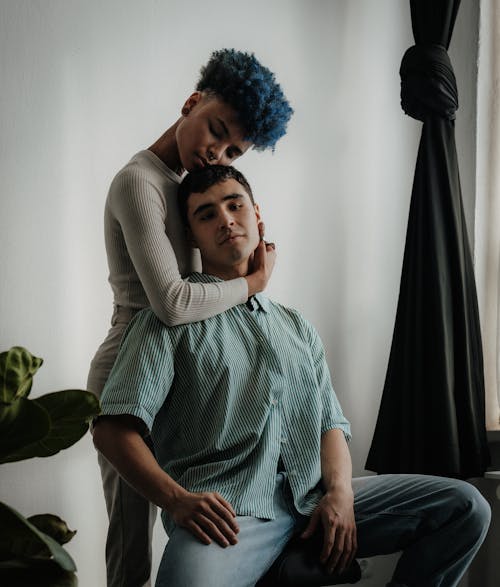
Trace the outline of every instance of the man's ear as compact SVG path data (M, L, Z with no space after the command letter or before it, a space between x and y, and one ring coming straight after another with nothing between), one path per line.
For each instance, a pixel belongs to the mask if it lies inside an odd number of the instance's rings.
M197 91L192 93L185 102L181 110L182 116L188 116L189 114L196 105L199 104L202 99L203 95L201 91Z
M261 217L260 209L258 204L254 204L254 208L257 220L257 222L261 222L262 218Z

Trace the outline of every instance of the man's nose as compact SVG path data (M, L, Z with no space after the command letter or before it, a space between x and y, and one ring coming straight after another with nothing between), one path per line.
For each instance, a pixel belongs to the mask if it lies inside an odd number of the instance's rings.
M220 224L221 228L226 228L231 226L234 224L234 220L232 214L228 211L221 211L220 216Z

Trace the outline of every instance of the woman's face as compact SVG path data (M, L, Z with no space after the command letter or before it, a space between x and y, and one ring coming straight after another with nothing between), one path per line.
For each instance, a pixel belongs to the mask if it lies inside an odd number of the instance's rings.
M238 122L236 111L218 97L205 95L200 92L196 92L188 98L183 108L183 117L176 130L176 138L180 161L185 170L189 171L212 164L230 165L250 148L253 143L244 140L244 132Z

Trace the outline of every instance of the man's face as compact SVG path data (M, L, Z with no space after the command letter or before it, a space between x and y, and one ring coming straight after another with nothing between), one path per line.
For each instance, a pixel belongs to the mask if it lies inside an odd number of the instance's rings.
M203 193L192 193L188 200L187 216L190 227L190 235L193 245L200 249L203 265L203 271L224 278L230 278L240 275L245 275L248 270L248 262L259 242L260 237L258 227L260 216L258 206L253 204L244 187L237 181L231 178L216 184Z
M251 143L243 139L244 135L243 130L238 123L236 112L218 97L207 96L199 92L194 92L186 102L183 109L183 117L176 130L176 137L180 160L183 167L189 172L209 164L230 165L250 147Z

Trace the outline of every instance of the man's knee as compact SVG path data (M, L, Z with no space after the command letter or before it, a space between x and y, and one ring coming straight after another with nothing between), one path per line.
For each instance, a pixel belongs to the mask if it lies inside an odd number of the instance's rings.
M459 506L470 533L471 538L484 536L488 530L491 518L491 509L489 504L476 487L465 481L455 480L451 482L451 496L455 504Z
M471 517L476 521L477 525L483 529L485 533L489 526L491 519L491 508L489 504L476 487L466 482L462 482L463 490L467 497L470 507Z

